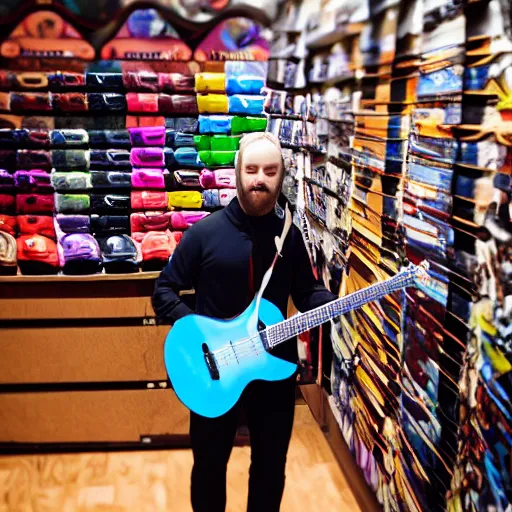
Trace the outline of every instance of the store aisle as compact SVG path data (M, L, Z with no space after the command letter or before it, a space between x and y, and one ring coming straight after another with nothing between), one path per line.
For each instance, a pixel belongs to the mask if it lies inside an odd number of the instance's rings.
M189 450L167 451L127 452L34 456L12 456L0 457L0 512L24 511L65 512L154 512L160 511L189 512L189 475L192 464L192 456ZM341 510L360 511L344 477L321 431L311 415L307 405L297 405L296 418L289 454L289 463L282 512L293 512L301 510ZM242 512L245 508L247 489L246 477L249 465L250 447L235 447L228 471L228 512Z

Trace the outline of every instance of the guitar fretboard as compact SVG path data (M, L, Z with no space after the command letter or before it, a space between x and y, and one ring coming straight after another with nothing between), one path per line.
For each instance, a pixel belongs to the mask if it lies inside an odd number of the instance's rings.
M320 325L331 319L358 308L368 303L379 299L395 291L405 288L414 284L418 270L416 266L411 266L390 279L380 282L331 302L305 313L299 314L275 325L268 327L265 331L267 344L272 348L281 343L295 336Z

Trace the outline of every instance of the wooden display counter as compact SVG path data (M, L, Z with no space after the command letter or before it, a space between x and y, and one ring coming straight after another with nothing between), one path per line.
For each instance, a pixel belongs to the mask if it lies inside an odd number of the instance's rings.
M156 325L151 299L158 272L120 275L18 277L0 277L0 453L16 452L72 451L189 446L188 433L189 412L179 401L170 387L163 361L163 343L170 326ZM362 510L375 511L380 509L349 452L330 409L324 391L315 384L301 386L302 395L325 434ZM236 442L240 444L248 441L241 430Z
M163 343L170 326L157 326L151 302L157 272L120 275L69 276L30 276L0 277L0 451L40 450L60 448L115 447L161 445L182 445L188 443L188 411L178 400L170 387L163 361Z

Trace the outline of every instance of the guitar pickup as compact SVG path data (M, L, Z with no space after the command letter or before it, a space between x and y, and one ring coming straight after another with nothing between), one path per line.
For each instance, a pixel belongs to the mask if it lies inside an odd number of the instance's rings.
M213 355L209 350L208 344L202 343L202 349L204 354L204 358L210 374L212 380L219 380L220 378L219 371L215 359Z

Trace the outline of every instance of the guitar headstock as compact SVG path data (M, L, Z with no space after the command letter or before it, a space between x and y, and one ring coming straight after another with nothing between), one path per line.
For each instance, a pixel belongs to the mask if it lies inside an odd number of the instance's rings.
M411 271L415 286L419 282L424 285L428 284L429 276L427 271L430 266L428 260L423 260L419 265L415 265L411 263L407 269Z

